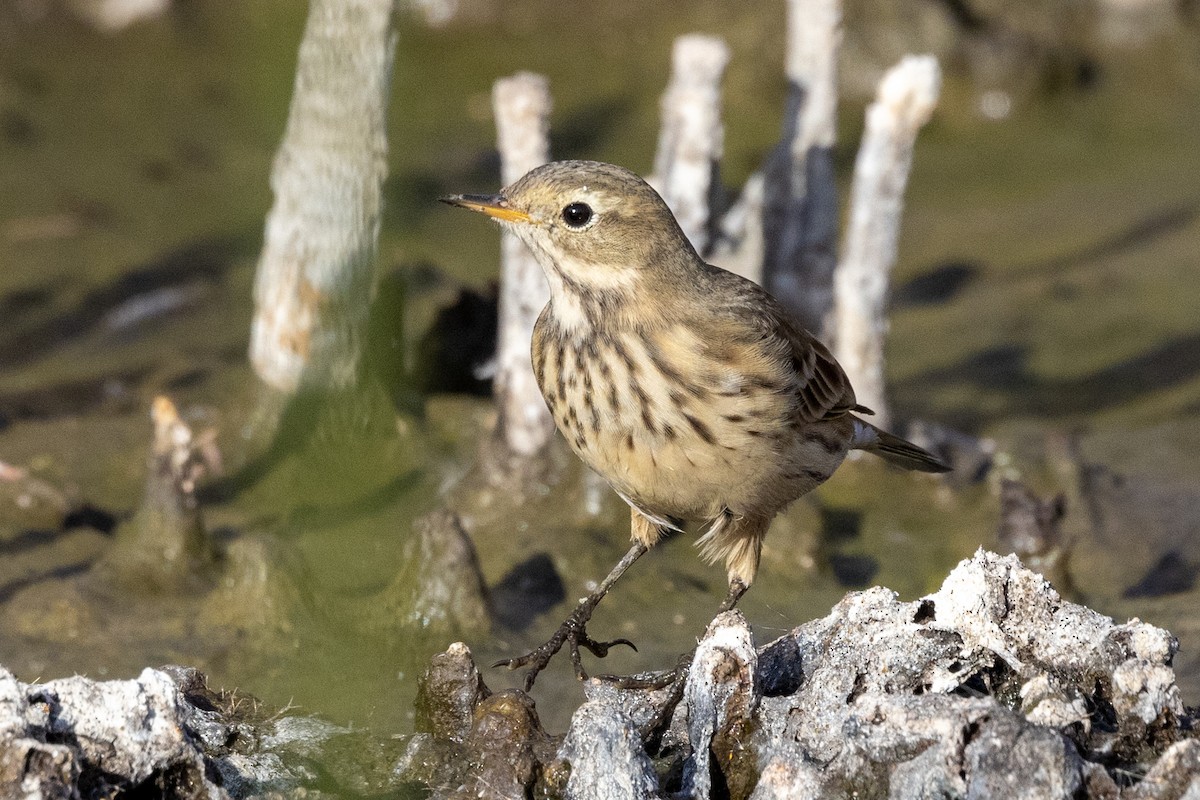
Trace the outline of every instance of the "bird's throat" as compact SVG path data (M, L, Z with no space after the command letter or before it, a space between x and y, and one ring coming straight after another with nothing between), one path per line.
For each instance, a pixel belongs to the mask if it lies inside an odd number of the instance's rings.
M550 290L550 308L557 324L566 333L585 334L591 331L618 326L638 297L639 281L636 272L627 268L598 266L582 267L578 264L540 259Z

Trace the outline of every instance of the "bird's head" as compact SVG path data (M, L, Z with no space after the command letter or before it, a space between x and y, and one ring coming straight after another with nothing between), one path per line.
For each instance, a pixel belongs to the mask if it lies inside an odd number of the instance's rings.
M653 188L631 171L618 166L592 161L559 161L535 168L496 195L459 195L443 198L444 202L486 214L520 237L535 255L550 280L552 292L568 290L593 291L644 286L647 280L671 276L690 267L698 258L666 204Z

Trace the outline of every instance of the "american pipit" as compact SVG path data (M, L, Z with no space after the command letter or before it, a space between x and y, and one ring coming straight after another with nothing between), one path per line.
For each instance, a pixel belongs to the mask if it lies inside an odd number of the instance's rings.
M754 283L704 262L687 240L663 199L648 184L627 169L597 162L563 161L536 168L497 195L456 195L444 201L491 216L521 238L542 265L552 294L533 331L532 360L538 383L558 427L577 456L605 478L632 509L632 547L594 593L583 601L547 643L526 656L502 662L512 668L530 665L525 688L566 642L580 676L579 647L602 657L613 643L588 638L585 627L594 607L624 571L664 535L691 520L705 527L697 543L706 561L725 561L730 587L723 609L732 607L755 578L764 535L776 513L829 478L851 448L871 451L906 469L939 472L949 469L931 454L868 423L843 370L823 344L792 321L776 300Z

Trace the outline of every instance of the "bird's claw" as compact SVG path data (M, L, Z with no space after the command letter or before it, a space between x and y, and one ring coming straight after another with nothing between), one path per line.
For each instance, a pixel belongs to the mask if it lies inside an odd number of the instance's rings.
M523 656L505 659L494 662L490 667L497 668L503 667L511 671L520 668L533 660L536 653L532 652Z
M596 678L612 685L617 689L628 690L659 690L675 684L684 673L678 668L659 672L625 676L613 675L608 674L595 676Z
M584 621L577 619L573 614L547 642L525 655L498 661L493 665L494 668L503 667L514 670L529 666L524 682L524 691L530 691L538 675L549 663L552 658L566 645L578 680L586 680L588 676L582 665L580 650L584 648L600 659L606 657L611 649L618 645L628 646L636 652L637 648L632 641L622 638L606 641L596 641L587 634Z
M576 648L581 647L585 648L598 658L603 658L607 656L610 649L618 645L622 645L627 646L635 652L638 652L636 645L628 639L622 638L602 642L594 641L583 632L577 641Z
M624 645L637 652L637 648L630 640L623 638L602 642L591 639L584 630L580 630L575 636L568 637L572 662L577 678L581 681L587 680L589 676L583 668L580 655L580 648L584 648L599 658L605 658L613 646Z

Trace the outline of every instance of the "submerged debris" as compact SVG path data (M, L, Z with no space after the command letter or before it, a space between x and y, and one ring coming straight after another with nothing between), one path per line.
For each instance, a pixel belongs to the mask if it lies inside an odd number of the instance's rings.
M165 591L186 588L209 579L216 553L204 524L196 492L198 480L208 468L204 449L168 398L159 395L154 401L151 410L154 431L145 489L141 505L132 519L118 527L113 546L102 565L124 583L142 588L151 587Z
M404 546L403 565L388 588L369 602L378 609L369 616L401 633L422 630L445 636L461 636L488 631L491 621L490 601L475 549L457 514L442 507L419 518L413 523L414 535ZM386 610L384 614L377 613L380 607Z
M194 433L171 400L159 395L151 405L152 437L146 462L145 486L138 510L125 520L87 503L64 499L59 508L56 528L89 527L113 538L97 537L94 548L69 567L48 569L35 580L9 582L0 609L0 628L19 642L8 663L13 669L42 669L38 657L25 657L43 648L86 648L97 662L115 669L141 668L133 652L179 653L179 641L203 642L210 652L234 648L244 658L294 641L297 620L309 613L307 588L311 583L303 561L288 541L258 532L243 533L229 528L208 529L198 491L201 478L221 472L221 458L211 429ZM23 492L50 491L26 471L0 465L0 487L20 483Z

